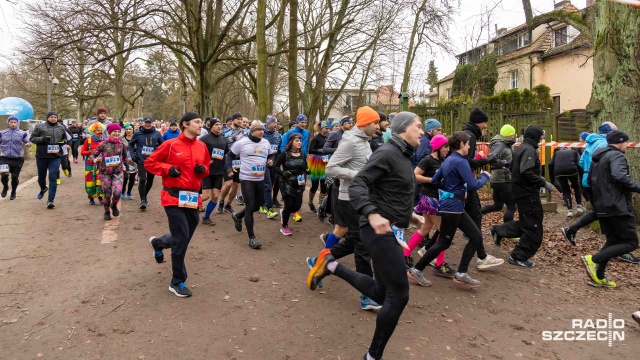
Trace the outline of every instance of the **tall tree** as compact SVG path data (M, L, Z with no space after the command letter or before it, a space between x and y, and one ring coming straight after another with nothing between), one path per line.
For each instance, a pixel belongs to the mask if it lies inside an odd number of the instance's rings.
M438 78L437 69L435 66L434 60L431 60L429 63L427 78L427 82L430 87L430 91L434 91L437 87Z
M289 100L290 116L293 118L300 114L298 103L299 86L298 79L298 43L297 45L298 37L298 0L289 0L289 30L288 65L288 84Z
M530 0L522 0L525 17L527 23L531 21L533 19L533 15L532 8Z
M269 95L267 88L267 58L266 35L266 0L257 0L257 27L256 34L257 56L257 109L257 115L258 119L265 120L270 111L271 106L267 104Z

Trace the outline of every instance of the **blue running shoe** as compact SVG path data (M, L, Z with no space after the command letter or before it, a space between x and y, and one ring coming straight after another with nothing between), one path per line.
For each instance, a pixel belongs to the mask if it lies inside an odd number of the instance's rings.
M316 257L307 257L306 260L308 266L310 270L314 267L317 259ZM319 288L322 288L323 286L321 279L317 284L318 289Z
M177 285L170 285L169 290L177 296L180 297L190 297L193 293L187 288L183 282L181 282Z
M381 309L382 306L378 304L373 300L365 295L361 295L360 297L361 303L361 309L364 310L377 310Z
M149 242L152 247L154 251L154 257L157 263L162 263L164 260L164 256L162 250L157 250L153 243L153 240L157 239L153 236L149 238Z
M41 200L46 192L48 191L48 187L44 187L46 188L42 190L38 193L37 198L39 200Z

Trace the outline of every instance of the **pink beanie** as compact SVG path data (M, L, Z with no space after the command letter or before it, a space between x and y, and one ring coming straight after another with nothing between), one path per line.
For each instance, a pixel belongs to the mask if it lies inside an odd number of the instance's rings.
M115 123L110 123L112 124L107 125L107 133L110 134L111 134L112 131L116 130L120 131L122 130L119 124Z
M448 142L448 140L446 136L442 135L436 135L431 139L430 144L432 148L433 152L438 150Z

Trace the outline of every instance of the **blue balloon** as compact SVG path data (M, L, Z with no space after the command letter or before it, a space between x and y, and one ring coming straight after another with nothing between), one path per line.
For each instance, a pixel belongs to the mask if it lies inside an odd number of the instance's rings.
M24 99L16 97L8 97L0 100L0 115L13 115L17 117L21 121L29 120L33 118L34 112L32 105Z

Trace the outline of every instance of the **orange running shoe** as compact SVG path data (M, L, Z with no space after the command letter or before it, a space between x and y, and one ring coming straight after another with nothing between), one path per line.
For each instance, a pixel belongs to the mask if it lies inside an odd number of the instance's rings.
M331 254L330 249L322 249L319 253L317 258L315 264L309 273L307 282L308 286L311 290L315 290L318 286L318 283L325 277L331 274L326 265L330 262L335 261L335 258Z

